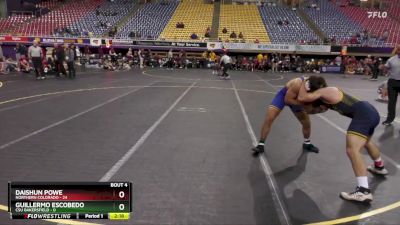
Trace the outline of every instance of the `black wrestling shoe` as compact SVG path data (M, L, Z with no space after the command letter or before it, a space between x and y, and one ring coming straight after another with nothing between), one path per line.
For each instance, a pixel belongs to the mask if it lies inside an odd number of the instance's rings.
M259 154L264 152L264 146L262 145L257 145L257 146L252 148L251 150L252 150L254 154Z
M310 143L310 144L303 143L303 150L309 151L310 152L319 153L319 149L317 147Z
M392 123L392 121L387 121L387 120L383 122L382 121L382 125L386 126L390 126Z
M346 200L360 202L364 203L368 203L372 201L373 199L370 189L358 186L357 186L355 191L353 192L342 192L340 193L340 197Z

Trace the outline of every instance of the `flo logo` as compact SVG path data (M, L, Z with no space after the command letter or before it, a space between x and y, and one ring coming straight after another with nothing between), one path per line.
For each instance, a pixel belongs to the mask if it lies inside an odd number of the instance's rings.
M382 19L387 18L387 12L380 12L374 11L376 12L367 12L368 16L368 18L377 18Z

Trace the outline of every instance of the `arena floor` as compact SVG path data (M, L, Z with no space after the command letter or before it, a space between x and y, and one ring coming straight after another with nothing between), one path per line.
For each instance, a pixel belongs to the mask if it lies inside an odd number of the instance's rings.
M231 72L231 81L220 80L211 74L210 70L168 70L151 69L146 71L112 72L95 71L79 73L76 80L52 79L38 81L24 75L13 75L1 76L0 101L1 128L0 135L0 224L56 224L61 222L37 220L33 221L10 220L7 211L7 181L133 181L133 211L131 220L124 222L113 222L105 220L84 221L93 224L299 224L314 223L335 220L326 224L351 221L347 224L375 224L380 225L399 224L400 214L400 177L397 173L400 168L400 118L390 127L378 126L374 138L383 152L386 165L390 173L385 179L369 175L375 199L370 205L348 202L339 198L339 191L353 191L356 184L350 163L345 153L345 131L350 121L334 111L312 116L312 142L321 149L319 154L302 152L302 137L300 125L289 110L285 109L274 125L267 143L267 151L262 157L254 158L249 149L256 143L267 106L280 86L298 74L277 74L253 72ZM344 78L340 75L325 74L329 85L336 86L375 105L383 117L386 113L386 104L375 101L378 82L371 82L360 76ZM79 224L66 220L64 224Z

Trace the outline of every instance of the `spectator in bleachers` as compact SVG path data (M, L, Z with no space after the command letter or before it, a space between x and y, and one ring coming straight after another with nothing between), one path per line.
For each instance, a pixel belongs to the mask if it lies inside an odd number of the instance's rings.
M209 38L211 34L211 29L209 26L206 30L205 35L203 35L207 38Z
M223 35L224 34L228 33L228 31L226 27L225 26L222 30Z
M132 31L129 36L129 37L134 38L140 37L140 34L137 32Z
M237 33L236 35L235 31L232 31L231 35L230 33L230 38L237 38Z
M206 31L204 36L207 38L210 38L211 32L211 28L208 27Z
M241 32L240 32L238 37L241 39L245 38L244 37L243 33Z
M359 42L356 36L352 36L350 40L350 44L359 44Z
M117 31L117 27L113 27L111 31L109 31L109 35L110 37L114 37L116 35Z
M257 39L253 42L257 44L259 43L259 40Z
M336 36L333 36L330 41L332 45L336 45L337 40L336 42Z
M362 34L361 36L362 40L367 41L369 38L369 34L368 30L365 29L362 33Z
M89 30L85 29L83 29L82 34L82 36L88 37L90 33Z
M286 18L283 22L283 25L287 26L288 24L289 26L289 22Z
M386 41L388 39L389 35L389 31L386 29L385 29L382 35L381 40Z
M198 39L198 38L197 34L193 33L192 32L191 39L194 40Z

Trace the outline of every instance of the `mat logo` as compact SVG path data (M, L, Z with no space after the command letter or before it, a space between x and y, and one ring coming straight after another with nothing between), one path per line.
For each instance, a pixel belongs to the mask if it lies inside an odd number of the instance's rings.
M367 12L368 16L368 18L387 18L387 12L380 12L374 11L376 12L369 11L371 12Z

